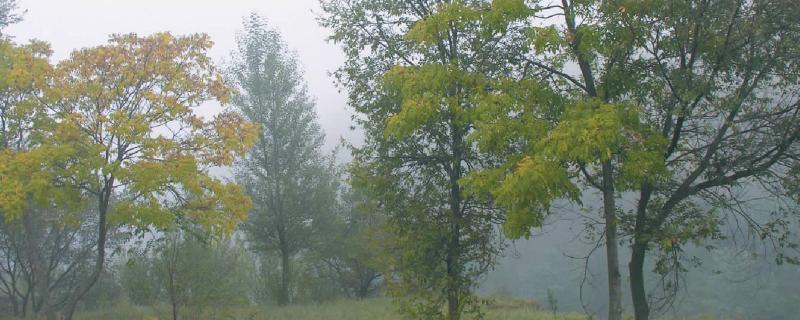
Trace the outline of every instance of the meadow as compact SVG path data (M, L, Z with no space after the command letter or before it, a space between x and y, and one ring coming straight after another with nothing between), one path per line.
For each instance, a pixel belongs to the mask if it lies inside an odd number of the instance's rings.
M285 307L269 306L226 308L209 308L201 312L194 310L182 310L187 319L230 320L332 320L340 319L355 320L400 320L407 319L398 313L396 307L389 299L381 298L360 300L346 300L317 304L295 305ZM586 316L573 313L562 313L554 314L537 306L534 302L522 300L505 300L488 303L483 309L488 320L571 320L586 319ZM167 306L153 307L135 307L127 305L119 305L104 311L84 313L79 314L76 318L80 320L104 320L108 319L131 320L144 320L171 319L171 310Z

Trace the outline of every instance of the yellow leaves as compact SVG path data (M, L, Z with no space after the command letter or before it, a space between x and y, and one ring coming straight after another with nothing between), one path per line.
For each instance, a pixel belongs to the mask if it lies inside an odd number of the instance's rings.
M548 53L557 53L562 46L566 45L569 39L562 39L562 36L555 26L546 26L544 27L532 27L530 33L530 37L532 40L533 47L537 54Z
M0 71L3 75L0 78L0 89L18 92L29 92L33 90L40 90L45 88L47 78L52 72L52 68L48 61L51 51L48 44L40 41L33 40L28 45L18 46L8 42L0 42Z
M654 132L640 122L638 109L629 105L604 103L594 100L577 102L562 109L560 100L545 90L536 90L533 86L532 94L517 101L512 90L505 90L509 97L487 95L480 106L476 130L471 137L484 151L500 157L505 161L502 165L471 174L463 183L466 189L478 195L489 195L495 203L507 210L507 218L502 230L512 238L527 237L531 228L539 226L554 201L561 200L580 201L580 193L576 169L578 165L592 166L613 159L618 190L628 190L636 188L641 181L653 181L669 174L664 165L663 153L666 142L658 132Z
M617 184L622 189L633 188L644 180L652 181L668 173L664 163L663 154L666 143L663 137L640 123L638 111L635 107L624 105L605 104L594 101L579 101L564 116L558 125L539 143L538 148L542 155L558 160L586 164L598 163L615 159L619 164Z
M81 203L88 194L102 194L108 191L114 196L112 216L115 223L141 227L147 226L168 227L180 216L185 216L217 232L230 232L245 217L250 201L236 186L213 179L206 170L209 165L230 165L236 157L244 154L257 138L258 127L234 113L222 113L209 122L193 112L202 103L213 98L225 103L231 93L206 53L212 44L207 35L173 36L167 32L142 37L132 34L112 36L108 44L76 51L54 69L45 61L50 48L35 42L27 50L0 46L0 73L7 71L8 76L0 77L0 91L42 77L33 71L40 70L52 78L52 86L40 97L54 106L53 113L42 114L47 126L36 126L42 140L23 153L5 150L0 153L0 209L7 220L19 216L31 199L36 203ZM14 109L24 111L21 104ZM113 186L102 182L113 181Z
M428 95L420 95L413 98L403 100L401 111L398 113L389 117L385 134L388 136L400 137L405 137L409 135L427 121L434 117L439 101L435 97Z
M43 207L54 205L66 208L75 208L81 201L76 199L77 191L53 185L54 180L60 172L57 168L71 157L69 149L58 148L57 146L45 146L26 151L13 151L8 149L0 151L0 203L0 212L8 222L20 217L29 206L34 204Z
M537 82L530 80L512 81L507 80L492 82L493 91L474 96L477 106L471 113L475 123L476 129L470 136L470 140L476 142L480 151L497 155L506 153L514 146L518 148L534 144L540 140L552 126L549 119L556 117L560 111L562 103L559 97L549 90L540 86Z
M528 18L533 14L533 10L527 6L523 0L493 0L492 5L490 10L484 12L483 22L494 29L500 31L505 32L508 24Z
M225 235L230 235L235 229L239 222L245 220L248 210L252 207L252 202L244 193L239 186L233 183L224 183L220 181L209 177L204 177L201 182L204 192L189 194L187 200L178 209L179 214L183 215L206 229L207 232L215 233Z
M143 200L136 202L129 200L124 200L120 201L114 205L109 214L109 220L111 224L121 226L130 226L138 228L146 228L152 226L161 229L166 229L174 225L176 219L173 212L163 207L159 200L152 196L148 196Z
M211 129L208 134L203 137L198 137L195 141L198 145L203 146L204 151L200 158L205 163L216 165L230 165L236 157L243 156L246 151L253 146L257 139L260 128L257 123L249 122L240 114L233 112L223 112L215 117L210 125Z

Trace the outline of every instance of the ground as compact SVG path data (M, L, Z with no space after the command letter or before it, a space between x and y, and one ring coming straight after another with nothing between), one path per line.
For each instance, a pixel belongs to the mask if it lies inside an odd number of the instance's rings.
M202 316L196 314L184 316L184 319L257 320L373 320L405 320L396 311L396 307L387 299L368 299L360 301L346 300L321 304L299 305L284 307L260 307L226 308L206 311ZM488 320L571 320L586 319L585 316L574 314L558 314L555 318L552 313L541 309L535 303L518 300L506 301L488 304L484 309ZM77 320L98 320L102 319L137 320L151 320L171 319L171 314L167 308L144 308L121 305L108 311L85 313L78 316Z

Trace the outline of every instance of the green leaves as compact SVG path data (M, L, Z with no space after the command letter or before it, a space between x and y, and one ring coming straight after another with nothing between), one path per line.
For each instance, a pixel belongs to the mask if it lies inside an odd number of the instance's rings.
M490 195L495 202L508 210L504 231L510 238L529 237L531 228L540 226L552 203L560 199L580 202L580 166L591 168L605 161L614 159L619 165L615 181L619 190L632 190L645 181L653 182L668 175L663 162L663 154L666 144L664 138L641 123L638 109L630 105L602 103L596 100L578 101L564 107L563 111L554 111L547 106L558 101L548 90L538 89L530 96L524 98L531 105L542 104L537 107L519 107L520 103L508 96L490 97L483 100L485 105L480 110L478 130L472 136L484 152L504 157L504 163L497 167L483 170L470 176L464 183L466 188L477 194ZM511 145L518 145L517 149L507 149Z
M466 123L467 119L462 105L468 97L457 93L479 87L482 82L480 78L459 70L455 65L445 65L433 63L417 67L408 67L396 66L384 75L385 86L388 90L396 92L402 100L399 112L387 118L386 137L405 138L427 123L434 123L446 120L445 117L451 117L456 122L460 124Z
M457 33L468 29L467 25L478 25L481 29L481 33L485 36L505 32L510 24L525 20L534 13L522 0L494 0L490 3L467 3L463 1L458 1L439 3L435 8L433 13L414 23L413 27L405 34L405 38L425 47L435 45L452 33Z

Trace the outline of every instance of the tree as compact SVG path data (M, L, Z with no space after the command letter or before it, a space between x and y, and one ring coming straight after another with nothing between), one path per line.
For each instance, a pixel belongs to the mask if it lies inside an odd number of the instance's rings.
M185 317L198 318L211 307L221 310L227 307L244 305L250 303L251 295L248 289L252 279L254 265L238 241L227 239L216 239L190 232L177 230L171 230L154 241L152 249L145 248L143 252L134 253L122 267L122 283L135 304L154 306L164 299L170 303L172 319L176 320Z
M325 240L314 248L314 255L324 267L332 271L335 284L347 297L362 299L372 296L380 287L382 274L378 269L383 250L380 246L386 236L381 230L385 225L385 216L370 206L370 202L361 191L349 185L340 189L339 200L336 219L331 223L324 236Z
M797 169L798 109L796 60L798 33L791 21L797 9L784 1L693 1L668 3L615 1L563 1L558 5L537 7L537 16L545 21L556 16L564 22L532 28L535 57L529 62L549 89L533 96L542 107L528 110L507 102L484 113L476 138L482 145L526 145L530 148L508 152L507 164L475 176L475 184L493 194L500 204L511 207L518 206L534 214L522 214L506 223L525 233L530 224L524 222L537 220L556 198L578 199L585 186L598 188L603 193L609 268L610 319L620 317L620 278L616 264L616 220L622 221L624 235L630 235L632 253L629 270L636 319L648 319L650 312L644 282L644 262L648 251L659 250L656 272L673 275L682 272L681 247L688 243L723 236L719 227L738 218L761 238L769 240L778 252L779 260L796 261L783 252L797 247L786 234L792 227L787 214L761 215L744 209L742 191L755 189L778 196L783 212L796 205L791 192L792 172ZM549 91L573 100L548 124ZM639 195L636 207L626 212L612 203L621 192ZM668 290L676 290L678 283L666 280ZM578 67L578 76L574 73L567 61Z
M395 295L402 301L401 309L413 316L458 319L466 312L480 318L479 301L472 291L477 284L477 279L493 266L503 243L494 227L502 218L502 213L489 200L464 192L460 181L471 172L487 165L493 159L480 156L472 142L466 138L474 128L473 110L479 107L473 97L486 91L487 80L522 72L519 53L525 52L525 35L505 27L505 23L519 22L528 12L521 1L415 1L325 1L322 8L327 14L321 23L333 30L332 40L342 45L347 57L345 64L336 74L341 85L348 90L350 104L360 114L356 120L366 133L366 145L356 150L355 183L388 216L387 227L393 241L386 250L394 254L388 257L386 278Z
M680 262L682 247L689 243L713 237L723 237L720 227L737 219L775 251L778 262L799 263L795 256L797 245L791 234L797 223L789 212L796 211L797 199L791 190L800 156L800 104L797 55L800 51L800 31L795 20L800 8L785 1L691 1L678 5L631 6L631 24L646 25L639 63L647 65L649 91L636 96L646 108L646 122L670 142L662 150L660 161L673 173L664 181L644 181L639 187L637 208L631 213L632 253L629 268L636 319L649 319L650 311L643 275L647 251L657 251L656 272L675 275L685 269ZM759 193L773 195L777 209L766 214L748 208L747 201ZM667 290L675 290L679 284L671 282Z
M62 210L37 208L28 210L22 219L8 222L0 221L0 293L4 294L11 303L9 313L23 317L31 314L54 318L57 310L62 307L73 290L90 272L93 244L92 230L97 229L91 218L77 223L71 215ZM88 211L78 216L89 216L95 212Z
M207 232L230 233L245 215L250 202L237 185L214 178L208 171L211 166L230 165L236 155L242 154L255 138L253 126L234 113L221 113L208 122L192 110L201 103L213 99L225 102L228 90L206 54L211 42L206 35L198 34L179 38L163 32L149 36L113 35L107 45L79 50L58 65L56 77L46 95L52 125L39 127L46 140L30 152L10 154L0 182L14 192L5 193L4 214L8 220L21 215L28 198L93 201L97 209L96 256L90 276L77 287L66 304L64 316L70 320L78 303L102 274L105 264L109 226L148 227L169 227L177 221L192 221L205 227Z
M3 244L0 270L2 287L12 304L14 314L27 314L29 310L36 314L45 314L50 319L54 318L54 309L63 296L63 292L79 274L80 264L85 260L80 252L84 251L79 233L82 227L67 218L71 215L40 198L27 200L30 205L22 219L15 220L6 210L0 210L5 220L0 225L0 238ZM40 145L44 137L38 131L37 127L47 126L50 122L43 104L44 92L53 76L53 69L48 60L51 51L48 44L36 41L21 46L2 38L0 45L0 158L4 159L21 154L36 156L30 151ZM0 5L0 9L8 18L13 16L9 11L14 7L12 2L5 2ZM15 198L17 190L9 188L1 192ZM0 171L5 175L12 164L6 163L0 166ZM45 185L45 189L53 190Z
M22 20L21 15L17 12L19 8L18 5L17 0L0 0L0 38L8 38L3 34L2 29L8 26L16 23Z
M233 104L245 118L261 126L256 145L236 167L236 176L255 203L244 229L257 249L267 253L277 253L280 258L281 279L277 299L278 304L283 305L290 303L293 280L292 262L296 255L311 246L316 232L333 213L336 194L336 180L332 169L320 151L324 137L317 122L314 104L302 79L302 73L295 57L286 47L277 31L270 29L264 20L254 13L244 21L244 30L237 40L238 46L228 71L228 77L237 91L233 96Z

